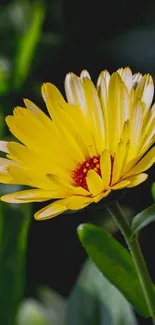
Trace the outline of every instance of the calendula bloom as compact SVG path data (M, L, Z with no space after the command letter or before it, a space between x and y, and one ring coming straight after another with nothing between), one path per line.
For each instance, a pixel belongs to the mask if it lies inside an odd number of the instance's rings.
M95 88L88 72L84 70L79 77L72 73L67 74L65 81L66 101L56 87L50 83L44 83L42 87L42 94L48 110L50 117L43 113L37 106L27 99L24 100L26 108L18 107L14 109L13 116L7 116L6 122L11 132L21 143L0 141L0 150L6 153L6 158L0 158L0 183L28 185L33 188L2 196L0 200L13 203L37 202L58 199L35 214L35 218L39 220L53 217L67 210L77 210L104 198L112 191L136 186L146 180L148 176L145 172L155 161L155 147L152 147L155 139L155 104L151 107L154 91L153 78L148 74L143 76L139 73L132 75L130 68L120 69L111 75L106 71L101 72Z

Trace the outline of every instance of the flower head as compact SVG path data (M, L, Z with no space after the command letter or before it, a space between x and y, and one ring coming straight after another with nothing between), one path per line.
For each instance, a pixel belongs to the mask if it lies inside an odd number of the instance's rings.
M18 107L14 109L13 116L7 116L6 121L11 132L20 142L10 142L0 141L0 150L5 152L7 158L0 158L0 183L28 185L31 189L5 195L0 198L4 201L14 203L37 202L58 199L35 214L35 218L39 220L53 217L67 210L78 210L107 196L112 191L128 187L133 187L145 181L148 176L145 172L155 161L155 147L151 147L155 140L155 104L151 107L154 91L153 78L148 74L143 76L139 73L132 75L130 68L121 69L111 75L106 71L101 72L95 87L87 71L83 71L79 77L72 73L67 74L65 81L66 101L55 86L50 83L42 84L42 94L50 116L45 115L35 104L28 100L24 100L26 108Z

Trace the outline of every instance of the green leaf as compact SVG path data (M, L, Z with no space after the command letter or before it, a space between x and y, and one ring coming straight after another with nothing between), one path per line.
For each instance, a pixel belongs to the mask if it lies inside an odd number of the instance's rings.
M133 219L132 224L132 229L134 234L139 232L141 229L145 227L152 222L155 221L155 204L153 204L153 205L136 215Z
M25 258L27 242L27 235L29 227L31 212L30 205L20 206L16 205L12 206L1 202L0 207L0 286L1 290L0 297L0 324L10 325L14 325L16 316L17 309L23 295L24 290L25 270Z
M151 190L153 199L155 202L155 183L153 183L152 186Z
M42 3L40 1L33 4L32 5L32 13L31 22L28 27L25 33L21 35L21 37L18 45L16 51L15 63L13 81L13 85L16 89L17 88L23 83L27 76L31 67L33 56L34 56L37 45L41 37L42 27L44 19L45 13L45 9Z
M128 303L121 293L105 278L97 268L92 261L89 260L85 263L76 285L73 290L69 299L66 316L66 325L101 325L105 324L110 325L135 325L137 324L133 313Z
M140 314L144 317L148 317L149 313L143 294L135 268L131 257L127 249L123 247L108 233L101 228L88 224L84 224L86 225L81 225L78 229L78 234L80 239L88 254L100 270L107 278L126 298L133 306L139 314Z

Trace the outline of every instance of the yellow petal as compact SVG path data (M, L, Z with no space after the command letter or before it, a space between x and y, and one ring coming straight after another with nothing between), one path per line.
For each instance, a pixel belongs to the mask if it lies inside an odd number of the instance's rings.
M58 128L60 128L61 132L62 141L64 141L68 146L71 151L75 156L76 157L78 162L82 161L86 160L85 159L89 154L89 147L82 135L83 135L82 123L77 123L80 121L77 119L72 120L70 116L64 109L60 108L55 111L55 116L54 120L57 124ZM91 147L91 143L89 143L90 145Z
M75 187L71 184L71 180L63 179L62 178L55 175L51 176L50 175L50 174L46 175L40 172L41 173L36 173L36 169L25 168L21 166L8 166L8 171L10 175L15 181L18 185L18 183L22 185L27 185L45 190L53 191L58 193L59 192L61 197L64 196L62 197L68 196L72 194L77 195L83 195L87 196L91 194L90 193L84 189L80 187Z
M12 133L16 137L22 142L31 148L31 147L34 148L44 143L44 148L50 136L51 137L52 137L52 133L44 126L43 121L37 119L29 110L25 109L25 111L24 115L14 116L7 116L6 118L6 122ZM40 135L42 131L42 138ZM29 125L29 127L26 126Z
M9 159L4 158L0 158L0 183L11 184L21 184L20 180L15 180L12 176L11 174L10 176L8 169L11 167L18 167L19 169L19 164L16 162Z
M70 210L76 210L81 209L85 207L94 201L93 200L93 199L89 197L75 196L71 196L73 197L70 197L66 203L67 208Z
M93 83L90 79L84 77L83 82L82 81L85 97L86 103L89 113L87 117L88 121L88 123L90 123L92 131L94 135L97 149L99 154L100 153L104 150L105 145L104 140L105 140L104 125L103 115L98 95L95 87Z
M100 103L95 86L89 78L82 78L82 80L72 73L68 75L67 76L65 82L65 86L67 98L69 102L70 103L76 105L80 107L83 114L83 116L87 124L89 131L91 131L95 140L97 149L99 154L102 150L103 152L104 142L104 129L103 116L101 108Z
M102 199L106 197L110 194L111 190L111 189L108 190L98 195L93 198L93 202L97 203L98 202Z
M81 187L77 187L72 185L70 180L70 182L66 181L66 179L62 179L62 178L56 175L48 174L49 175L45 175L52 181L52 183L55 187L56 188L64 189L67 192L72 194L73 195L77 195L88 196L90 195L89 191L88 191Z
M102 154L101 153L100 162L101 173L105 189L108 189L109 187L111 175L111 160L110 155L108 151L109 150L104 150Z
M11 166L19 166L19 164L14 161L13 161L9 159L4 158L0 158L0 172L2 172L8 174L8 167Z
M139 82L136 88L135 95L135 97L139 99L144 103L146 107L146 111L148 110L152 102L154 93L154 86L152 77L148 74L146 75L144 75Z
M17 142L8 142L7 147L9 152L14 159L15 161L24 163L25 165L25 166L33 168L33 167L37 168L40 163L43 167L43 161L44 159L36 153L29 149L25 146Z
M122 81L121 78L118 73L114 73L111 77L110 80L108 92L108 132L109 150L112 156L115 152L121 136L123 127L124 126L124 122L129 119L129 99L127 90L125 85Z
M60 214L65 211L70 210L76 210L84 208L84 207L92 202L92 200L91 198L74 196L66 199L58 200L52 203L51 204L35 213L34 217L38 220L43 220L47 219L52 218Z
M7 146L8 142L6 141L0 141L0 151L7 153L9 153L8 147Z
M153 147L137 164L127 173L125 177L126 179L126 176L130 176L133 175L138 174L150 168L155 162L155 147Z
M85 79L83 74L81 81L77 76L72 73L66 76L65 83L65 87L67 98L69 102L70 103L80 107L82 113L89 132L91 132L96 143L97 153L99 153L103 150L104 144L104 129L103 116L97 92L91 80L87 77L85 77ZM80 130L82 126L81 124L81 126L79 124ZM82 129L81 132L83 132Z
M150 129L153 122L155 126L155 102L148 112L145 117L143 124L143 131L142 140L146 135L146 134L150 133Z
M12 203L19 203L34 202L38 202L47 201L47 200L59 198L64 196L59 193L55 191L55 192L50 191L46 191L39 189L33 189L29 190L26 190L12 193L4 195L1 198L2 201Z
M44 83L41 89L43 98L46 104L47 102L47 108L51 117L52 117L51 105L49 104L52 104L52 108L54 105L56 109L58 105L66 103L65 102L65 101L59 90L52 84L50 83Z
M25 146L19 143L15 142L9 142L7 145L8 149L11 154L11 158L16 161L20 163L26 167L33 169L38 173L45 173L43 174L53 173L62 177L69 178L70 176L69 172L68 171L62 163L61 165L61 161L56 162L55 157L47 158L46 157L42 152L42 150L40 153L36 153L31 150Z
M14 181L13 176L12 178L9 174L3 173L0 172L0 183L7 184L21 184L20 182L18 183L15 179Z
M21 184L22 185L27 185L47 190L55 190L55 184L51 183L53 182L49 180L44 175L40 173L36 173L36 171L32 169L28 168L25 168L21 166L9 166L8 168L8 172L10 175L15 181L16 182Z
M73 162L71 156L71 152L68 148L66 143L63 143L45 126L42 120L38 120L31 112L27 110L25 116L9 116L5 119L13 135L16 137L31 150L37 152L38 154L42 153L46 158L53 161L53 159L63 163L63 165L69 166L69 165L73 167Z
M117 70L117 71L121 77L123 82L124 82L129 92L130 92L130 91L132 87L132 73L130 69L131 68L126 67L128 68L121 68Z
M104 189L103 181L101 177L93 170L92 169L88 171L86 178L87 185L89 190L93 195L97 195L103 191Z
M123 166L124 161L127 154L127 145L125 143L121 142L118 145L114 159L113 169L112 174L112 179L111 183L112 185L116 183L119 180Z
M134 105L133 110L133 112L130 121L130 148L128 157L128 161L134 158L137 154L139 146L141 134L142 129L143 117L143 108L142 104L139 99Z
M90 139L87 143L88 136L86 136L86 140L84 135L86 134L85 129L86 127L81 119L81 111L77 108L68 104L63 101L59 101L59 97L57 98L57 92L55 86L54 88L52 84L48 83L43 85L43 91L45 95L46 100L46 104L51 115L55 125L60 138L64 145L68 144L67 145L70 151L74 158L77 162L84 161L86 157L90 154L91 150L92 142ZM53 101L53 97L58 100ZM79 131L80 128L80 133Z
M134 74L132 79L133 87L136 88L142 77L142 74L141 73L138 73Z
M108 88L110 79L110 75L108 71L107 70L103 70L100 74L97 81L97 89L99 90L100 87L101 89L101 84L104 79L106 86L106 87L108 91Z
M154 142L155 130L155 119L154 118L147 133L146 135L146 132L142 143L142 144L140 148L140 154L143 153L144 153L148 150L151 145L152 141L154 144L155 140Z
M126 186L128 187L128 188L137 186L138 185L145 181L148 177L148 175L144 173L142 173L140 174L128 177L127 180L131 181L130 182L130 184Z
M89 153L88 156L91 155L89 156L97 155L95 139L87 119L88 118L84 117L81 111L80 107L75 106L68 104L67 104L63 106L64 110L68 113L68 117L70 121L70 131L73 132L73 133L78 140L79 138L79 145L83 146L84 144ZM77 135L78 132L78 137ZM75 122L76 120L76 124ZM79 131L80 129L80 133Z
M108 92L109 83L110 79L110 75L108 71L106 70L105 70L101 72L97 81L97 89L101 103L103 104L103 112L104 114L104 109L106 108Z
M66 211L67 211L66 200L68 199L61 199L63 200L58 200L43 208L35 213L34 218L37 220L46 220L54 217Z
M67 99L69 103L80 107L85 117L88 115L88 109L86 105L86 102L83 87L80 78L73 73L68 73L65 79L65 90Z
M105 148L108 149L108 106L107 108L108 90L110 78L110 75L108 71L105 70L101 72L97 81L97 87L98 95L100 100L102 111L104 123L105 144Z
M40 109L31 101L27 99L24 99L25 106L32 112L32 114L40 120L40 118L43 122L45 126L46 125L50 130L52 127L52 122L50 118Z
M121 136L121 140L125 143L127 143L129 141L130 137L130 124L129 120L128 120L124 122L123 128Z
M83 80L81 79L87 78L91 79L89 72L87 70L83 70L80 75L80 79Z
M124 179L126 180L123 180L119 182L111 187L112 190L118 190L123 188L128 187L129 183L130 185L130 180L126 179L128 180Z

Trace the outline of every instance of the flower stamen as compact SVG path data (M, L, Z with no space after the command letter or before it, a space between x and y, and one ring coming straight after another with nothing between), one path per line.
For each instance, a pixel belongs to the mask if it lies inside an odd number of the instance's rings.
M87 190L88 190L88 187L86 182L86 178L88 171L92 169L100 176L101 176L100 161L100 156L93 156L88 158L82 163L77 165L77 167L74 171L72 176L74 181L74 183L76 186L80 186Z

